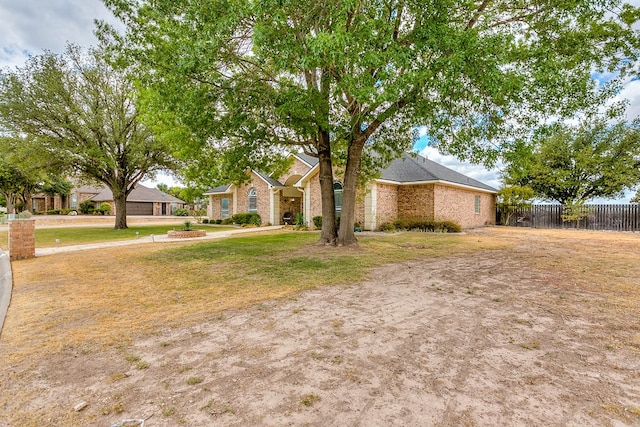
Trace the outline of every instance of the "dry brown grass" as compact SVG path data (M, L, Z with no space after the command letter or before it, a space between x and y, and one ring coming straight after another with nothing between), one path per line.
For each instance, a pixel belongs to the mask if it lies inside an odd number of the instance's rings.
M105 348L125 349L137 338L152 335L166 327L195 325L201 322L216 321L224 310L248 306L277 298L293 298L303 289L359 281L374 267L381 264L436 257L456 257L480 251L505 257L504 262L516 268L522 267L544 277L549 288L544 301L532 301L568 316L580 316L599 325L597 330L603 347L640 349L640 280L640 234L503 228L489 228L470 232L465 235L440 235L416 233L362 237L360 247L336 249L314 246L317 234L287 233L294 238L264 237L231 239L224 242L135 245L96 251L61 254L14 263L14 296L0 341L0 370L3 378L15 383L35 381L38 367L49 356L66 350L90 354ZM6 400L35 402L42 390L26 389L0 398L0 408ZM622 411L634 420L638 420L637 409L609 404L602 411L615 414ZM123 409L117 397L103 407L106 412L117 413ZM33 422L22 425L36 425L47 414L25 405L32 413ZM108 374L110 385L127 377L123 370ZM540 344L534 341L517 341L524 348L536 349ZM343 325L337 318L331 326L339 331ZM260 239L274 239L271 243L261 246ZM67 421L72 425L75 415L69 412ZM530 320L517 318L516 323L529 324ZM611 341L611 332L615 327L617 339ZM51 406L47 411L67 413Z
M640 300L637 290L640 273L640 235L566 230L543 230L492 228L455 236L415 233L362 238L359 248L337 249L314 246L316 235L299 235L302 242L293 250L267 255L247 253L221 254L207 244L177 244L169 246L154 244L61 254L14 263L14 294L2 337L3 358L21 358L30 354L58 352L65 348L85 345L101 347L126 346L134 339L166 326L193 324L216 317L219 312L272 299L292 296L301 290L321 285L343 283L363 277L367 270L382 263L396 262L423 257L434 257L474 251L511 248L512 262L531 264L541 271L554 276L556 286L565 288L578 287L597 293L602 299L600 317L637 314ZM315 264L318 275L296 275L294 269ZM199 249L179 251L179 247Z
M548 293L553 305L566 311L568 315L581 315L601 324L603 345L612 346L630 346L640 348L633 339L640 330L640 256L640 233L595 232L579 230L539 230L512 228L493 228L489 233L495 238L514 244L513 256L512 260L532 266L543 275L548 276L548 283L563 291L588 295L588 300L584 296L577 300L565 298L565 292ZM626 339L610 344L611 331L620 331L620 325L624 325L627 332L623 335Z
M369 269L381 264L423 257L440 256L469 251L504 247L504 242L487 236L439 235L421 233L363 238L360 246L353 248L328 248L315 245L317 233L287 233L290 237L259 247L259 241L251 237L229 239L226 243L196 243L154 244L102 249L98 251L73 252L22 261L14 263L14 295L2 335L1 355L5 362L21 359L30 355L58 353L65 348L87 347L87 352L106 347L121 347L130 344L134 338L150 334L161 328L191 324L215 318L222 311L232 308L244 307L262 301L292 296L305 289L360 280ZM274 235L261 234L263 240Z

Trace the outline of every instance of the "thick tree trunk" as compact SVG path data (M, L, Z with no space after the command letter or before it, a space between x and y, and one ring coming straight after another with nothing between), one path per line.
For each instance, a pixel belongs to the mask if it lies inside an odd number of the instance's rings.
M116 213L115 224L114 229L127 229L126 206L126 200L127 194L123 191L117 192L112 189L114 200Z
M344 179L343 189L342 210L340 220L340 225L337 242L338 246L345 246L358 244L354 232L355 214L356 192L360 171L361 158L364 145L364 138L357 138L349 147Z
M4 196L7 210L7 214L16 214L15 210L15 206L16 198L14 194L1 193Z
M24 204L22 208L22 211L30 211L34 210L32 204L32 200L31 192L25 192L22 196L22 197ZM45 196L45 202L46 200L46 194ZM31 213L35 214L35 211Z
M333 184L333 174L330 145L330 137L328 132L322 131L319 134L318 152L319 166L319 176L321 193L322 219L323 217L321 235L318 244L331 245L335 245L337 236L335 208L335 202Z

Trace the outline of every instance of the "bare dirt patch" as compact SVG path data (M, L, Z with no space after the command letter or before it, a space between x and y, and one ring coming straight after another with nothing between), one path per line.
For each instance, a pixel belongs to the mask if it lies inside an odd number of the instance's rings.
M212 301L212 315L195 326L160 328L125 345L100 348L75 344L52 354L30 356L20 361L4 358L13 352L0 341L0 420L9 426L50 425L110 425L125 419L147 419L145 426L276 425L491 426L495 425L594 426L639 425L640 417L640 236L629 234L493 229L471 233L465 238L501 240L509 249L479 250L459 256L431 257L376 268L363 283L315 289L284 300L266 301L248 308L217 312ZM77 413L73 407L85 401L88 407Z

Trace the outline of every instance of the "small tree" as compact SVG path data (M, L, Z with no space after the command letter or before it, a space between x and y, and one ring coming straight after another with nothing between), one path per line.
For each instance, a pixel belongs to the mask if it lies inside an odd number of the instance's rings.
M98 210L99 211L101 215L106 215L111 211L112 207L109 203L103 202L100 206Z
M590 211L589 207L584 205L584 201L580 200L576 201L570 200L566 200L562 207L561 219L564 223L575 222L576 228L579 221L585 218L589 215Z
M497 207L503 216L502 221L502 225L509 225L512 217L518 210L531 208L531 203L534 196L534 190L527 186L514 185L505 187L499 190L497 194L498 198Z

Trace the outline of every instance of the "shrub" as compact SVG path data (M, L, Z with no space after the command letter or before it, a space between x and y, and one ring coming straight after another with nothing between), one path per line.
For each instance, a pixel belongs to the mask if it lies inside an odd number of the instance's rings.
M183 224L183 230L186 231L190 231L192 229L192 225L191 221L185 221Z
M462 229L461 225L455 222L451 221L441 221L441 226L447 230L449 232L460 232L463 230Z
M317 229L321 229L322 227L322 216L314 216L312 220L313 220L314 225Z
M90 200L85 200L79 204L79 209L80 213L85 214L89 214L93 213L94 209L94 202Z
M385 232L393 232L397 230L394 224L395 223L387 222L385 223L384 223L379 226L379 230Z
M48 215L57 215L61 213L62 212L58 209L50 209L52 210L47 210L46 213Z
M379 230L389 232L401 230L405 230L406 231L411 230L427 232L461 232L462 228L460 225L452 221L439 221L415 219L398 219L391 223L384 223L379 226Z
M257 225L257 226L261 225L261 220L260 216L256 213L239 213L232 216L233 223L241 225Z
M233 218L227 218L223 220L220 220L220 224L227 225L234 224L234 222Z
M216 219L215 222L215 224L222 224L223 220L219 219ZM214 221L213 219L212 221Z
M102 215L104 215L108 214L111 210L112 208L110 204L105 202L103 202L100 206L98 210Z
M173 215L176 216L189 216L189 211L186 209L182 208L178 208L174 210Z
M297 213L295 217L295 225L300 227L305 225L304 222L304 217L302 213Z
M210 222L208 218L203 218L202 221L203 224L209 224L209 222Z
M26 210L27 211L23 211L17 214L17 218L20 219L27 219L32 217L32 213L30 211Z

